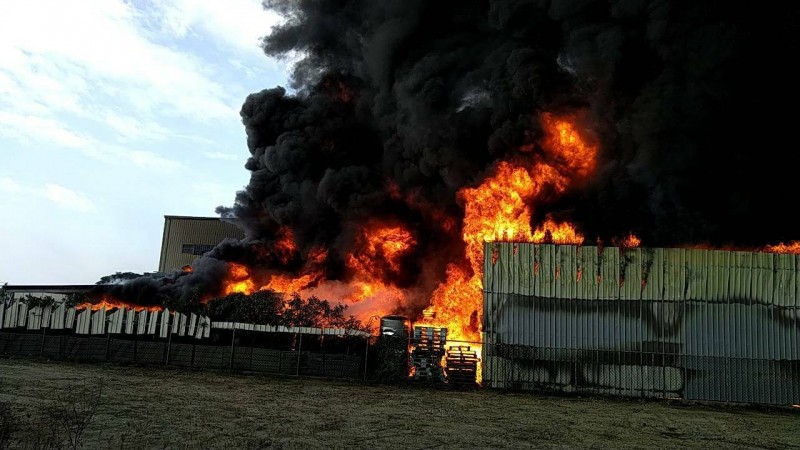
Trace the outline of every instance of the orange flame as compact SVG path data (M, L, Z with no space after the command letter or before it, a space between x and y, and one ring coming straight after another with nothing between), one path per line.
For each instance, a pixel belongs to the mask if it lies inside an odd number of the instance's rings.
M87 302L76 305L74 309L79 310L88 309L95 311L105 308L107 310L118 308L121 309L133 309L137 312L146 310L147 311L162 311L164 307L158 306L143 306L131 304L115 299L108 297L104 297L98 302Z
M763 251L768 252L774 253L789 254L800 254L800 241L793 241L788 243L781 243L774 245L768 245L764 247Z
M223 295L228 295L236 293L240 293L249 295L256 290L255 284L251 278L248 268L244 265L238 263L228 262L228 277L224 284Z
M539 148L527 141L516 159L498 162L478 186L461 189L457 195L465 207L461 235L466 248L464 261L450 263L446 268L445 280L432 293L429 306L421 319L429 326L448 328L448 341L480 343L480 326L482 319L482 288L483 247L485 242L517 240L523 241L581 244L585 239L573 224L556 220L548 216L535 228L531 226L535 205L560 194L595 171L598 148L583 137L576 126L577 118L542 113L539 118L544 132ZM394 275L400 274L403 260L417 246L416 238L404 224L371 219L357 231L352 250L343 258L351 276L348 282L324 280L318 267L328 258L324 250L313 250L308 253L305 267L299 276L277 274L268 277L266 283L256 283L247 267L231 262L224 293L240 292L250 293L258 289L272 289L279 292L294 292L347 302L350 306L349 312L366 323L374 317L394 312L414 295L390 283ZM424 198L415 194L401 194L398 186L389 181L390 198L404 201L410 206L417 206L426 214L441 214L444 229L454 229L456 222L432 208L426 208ZM285 248L295 252L294 239L286 239L293 244Z
M355 250L348 255L347 260L348 267L355 272L357 276L362 276L372 277L382 275L381 271L399 273L401 260L416 245L416 241L410 232L398 224L386 224L373 221L362 228L356 239Z
M618 247L629 248L635 248L640 246L641 242L640 238L633 234L634 233L630 233L622 238L616 239L612 239L612 244Z
M282 263L285 264L296 254L296 245L293 231L289 227L283 226L277 231L277 239L274 246L274 249Z
M597 147L588 143L577 130L574 117L559 117L545 113L540 116L544 137L540 152L527 159L519 159L514 162L502 161L495 165L493 173L477 187L461 189L458 196L464 201L465 213L462 232L469 269L452 263L447 269L446 280L434 291L430 307L435 318L431 320L433 325L448 328L449 340L480 342L479 325L482 319L482 288L483 242L516 240L532 242L582 243L584 238L571 223L557 222L548 216L534 231L531 226L534 205L545 195L561 194L573 183L589 175L596 166ZM535 149L526 147L520 150L528 154Z

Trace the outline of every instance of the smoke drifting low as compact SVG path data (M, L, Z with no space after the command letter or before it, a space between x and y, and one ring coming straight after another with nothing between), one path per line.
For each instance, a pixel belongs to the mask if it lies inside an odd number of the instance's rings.
M447 261L464 260L461 234L464 206L458 190L478 185L498 161L532 159L539 151L543 133L538 115L581 112L579 127L596 140L601 153L593 176L559 196L545 197L533 212L533 223L549 215L573 221L590 241L635 233L647 247L696 244L756 246L800 238L793 220L794 173L800 158L792 147L795 132L793 108L798 104L798 84L788 67L800 44L800 7L792 3L641 1L390 1L265 1L287 19L261 42L267 56L302 55L293 70L290 93L280 86L249 95L240 112L247 135L249 183L236 197L234 206L217 208L220 215L236 217L248 236L243 242L225 242L197 264L193 275L179 275L173 284L156 288L180 296L195 288L214 294L226 273L226 260L283 273L303 274L311 252L324 248L328 255L319 263L327 280L350 278L346 258L359 238L359 227L376 220L410 229L415 246L401 255L391 273L393 285L429 292L442 277ZM275 250L285 233L291 233L296 249L288 253Z

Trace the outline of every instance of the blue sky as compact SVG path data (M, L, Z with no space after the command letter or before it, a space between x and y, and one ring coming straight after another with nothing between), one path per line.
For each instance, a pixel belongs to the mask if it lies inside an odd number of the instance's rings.
M249 173L242 167L249 153L238 111L247 94L286 83L289 63L267 58L258 47L258 38L268 33L278 17L262 10L259 0L176 0L168 2L127 2L119 0L74 0L70 1L15 1L4 4L0 18L0 243L0 284L93 283L102 276L117 271L151 272L157 269L164 214L213 216L216 205L233 203L235 192L247 184Z

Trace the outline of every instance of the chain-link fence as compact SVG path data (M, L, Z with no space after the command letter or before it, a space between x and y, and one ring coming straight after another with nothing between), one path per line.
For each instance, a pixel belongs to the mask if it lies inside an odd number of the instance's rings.
M213 332L210 338L201 341L194 338L171 335L166 339L151 336L125 335L83 336L66 332L58 333L52 331L48 333L38 332L0 332L0 354L21 356L42 357L55 359L147 365L160 365L204 369L221 369L295 375L353 378L365 377L365 359L370 349L370 340L363 337L292 333L268 333L239 330L221 330Z

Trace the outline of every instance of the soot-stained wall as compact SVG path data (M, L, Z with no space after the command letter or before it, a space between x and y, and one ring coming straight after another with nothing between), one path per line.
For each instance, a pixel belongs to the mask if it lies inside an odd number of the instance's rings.
M648 396L773 404L800 404L800 262L797 255L690 249L650 249L517 243L488 243L485 250L484 296L484 384L493 387L596 392L635 396Z

